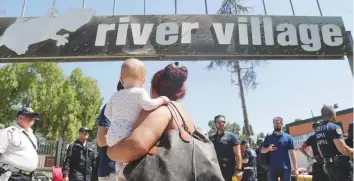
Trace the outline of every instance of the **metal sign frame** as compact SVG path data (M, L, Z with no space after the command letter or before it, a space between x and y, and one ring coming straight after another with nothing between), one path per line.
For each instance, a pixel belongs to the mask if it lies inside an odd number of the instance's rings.
M95 16L95 10L86 8L70 9L56 16L55 2L47 14L41 17L24 17L24 10L20 18L0 18L0 62L8 62L49 61L62 62L122 60L127 58L134 57L146 60L209 60L222 59L247 60L260 59L264 60L333 59L343 59L346 54L352 69L353 59L353 44L351 33L345 31L344 24L340 17L307 16L262 16L232 15L163 15L111 16Z

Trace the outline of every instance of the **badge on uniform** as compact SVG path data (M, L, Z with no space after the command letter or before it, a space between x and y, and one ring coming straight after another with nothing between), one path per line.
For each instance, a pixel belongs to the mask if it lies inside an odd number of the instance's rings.
M341 128L337 128L336 131L338 134L342 134L342 129Z

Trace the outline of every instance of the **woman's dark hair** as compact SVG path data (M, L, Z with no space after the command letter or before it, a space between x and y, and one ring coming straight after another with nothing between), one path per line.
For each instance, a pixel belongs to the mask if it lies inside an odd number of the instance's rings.
M123 86L120 80L117 85L117 91L119 91L125 88Z
M184 97L185 95L185 86L184 84L187 79L188 75L188 71L186 67L182 66L181 65L180 67L178 62L174 62L176 63L170 64L163 69L157 72L153 77L151 84L151 88L160 96L165 96L174 101L178 100Z

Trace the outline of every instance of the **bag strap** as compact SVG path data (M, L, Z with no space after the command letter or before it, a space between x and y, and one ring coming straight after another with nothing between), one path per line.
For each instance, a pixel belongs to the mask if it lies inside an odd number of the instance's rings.
M22 131L22 133L24 133L27 138L28 138L32 145L35 150L37 150L37 149L34 143L29 136L25 131Z
M168 108L172 116L172 118L175 122L178 128L178 132L179 131L182 129L179 123L179 120L175 110L171 105L171 102L167 104L167 108Z
M192 135L192 133L190 132L188 127L182 115L176 106L173 102L170 102L171 104L179 115L180 119L181 117L182 123L182 127L188 134Z
M183 141L188 142L190 141L191 134L186 130L181 128L180 124L179 124L180 122L178 116L176 112L179 112L177 108L175 106L174 107L172 102L170 102L167 106L170 111L172 115L172 119L174 120L178 127L179 134L181 138ZM181 120L182 119L183 119L181 115L180 113Z

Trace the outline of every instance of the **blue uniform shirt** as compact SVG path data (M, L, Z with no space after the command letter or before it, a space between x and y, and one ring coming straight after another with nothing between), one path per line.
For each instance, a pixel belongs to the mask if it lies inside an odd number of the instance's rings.
M270 154L269 167L274 168L291 169L289 150L294 149L294 145L293 138L288 134L283 132L281 135L272 134L266 137L263 143L263 147L269 147L272 143L277 149L274 151L270 151Z
M235 161L235 155L233 149L233 147L240 144L238 139L235 134L234 134L230 132L225 132L220 136L216 133L214 133L209 136L210 139L214 144L215 149L218 159L221 169L227 168L228 169L235 169L236 162Z
M322 153L322 157L325 158L331 158L337 155L342 155L337 149L334 143L333 139L343 139L343 133L341 127L335 124L328 121L322 121L316 129L316 135L317 143L320 153Z
M243 165L245 166L243 167L256 167L256 165L257 153L251 148L247 148L249 149L246 149L243 155L243 158L247 158L248 159L248 163Z
M103 147L97 147L100 158L100 161L98 171L98 177L104 177L108 176L111 172L115 172L115 162L109 159L109 158L107 155L107 146ZM106 105L104 105L99 116L99 118L97 122L98 127L99 126L108 128L110 125L110 121L104 116L104 112L106 107Z

